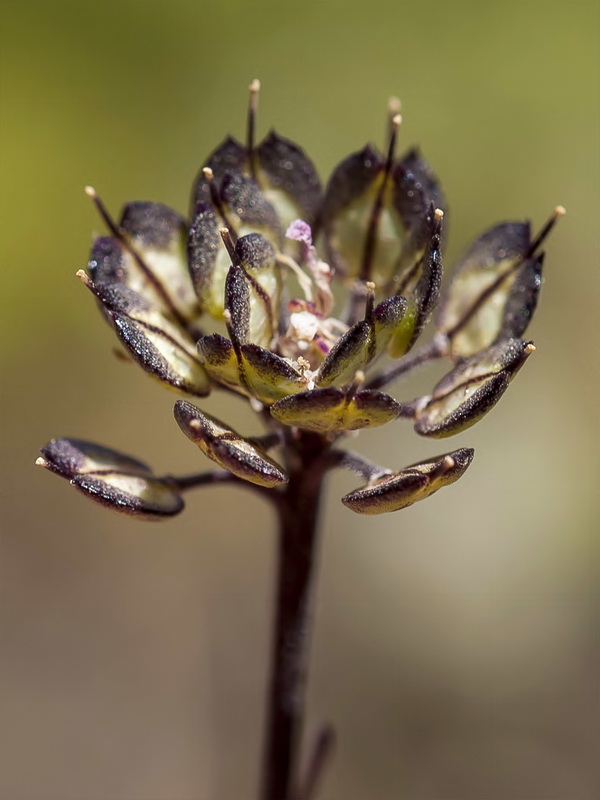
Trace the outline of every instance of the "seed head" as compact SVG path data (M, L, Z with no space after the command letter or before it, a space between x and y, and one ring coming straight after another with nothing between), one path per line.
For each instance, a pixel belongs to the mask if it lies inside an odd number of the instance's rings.
M444 225L447 206L437 178L417 148L396 156L401 121L399 100L391 99L388 111L388 139L384 152L369 144L340 162L323 188L313 163L298 145L274 132L256 141L259 81L250 83L245 144L229 136L209 156L194 180L189 218L159 203L129 202L114 219L93 187L85 188L108 230L94 241L87 267L76 274L94 297L128 357L161 382L191 398L227 390L250 402L267 423L268 434L252 440L183 399L175 404L175 419L185 435L219 466L218 479L228 475L274 492L288 480L285 469L267 453L273 446L292 451L299 437L318 436L332 454L331 465L344 466L368 478L368 484L342 498L347 508L363 514L377 514L404 508L458 479L470 465L474 450L464 447L391 473L335 448L351 432L411 418L418 435L437 438L454 435L477 422L496 404L535 347L522 338L535 311L541 286L544 241L564 209L559 205L536 236L527 222L503 222L482 233L459 258L446 289L442 292ZM36 463L62 476L88 496L119 511L146 517L171 516L182 509L181 491L209 480L157 477L146 465L112 450L75 439L57 439L46 445ZM449 358L450 370L427 395L403 402L383 391L394 379L431 359ZM433 342L418 350L414 347L435 312Z

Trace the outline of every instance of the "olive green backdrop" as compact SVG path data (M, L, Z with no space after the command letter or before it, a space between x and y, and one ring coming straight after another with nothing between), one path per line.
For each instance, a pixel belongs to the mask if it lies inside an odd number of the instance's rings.
M592 800L598 785L592 767L596 733L598 598L591 586L599 551L592 545L597 493L599 124L599 5L595 2L239 2L23 1L2 3L2 425L3 731L1 797L7 800L253 800L257 783L273 572L273 521L268 509L247 493L215 488L190 496L185 514L166 524L135 523L91 505L54 477L32 466L39 446L55 435L93 439L141 457L163 473L202 470L206 465L172 420L173 395L112 355L112 335L74 273L86 263L91 234L102 228L81 188L92 182L115 212L126 199L161 200L185 212L192 178L203 159L227 132L243 136L247 84L261 78L259 134L272 127L303 144L324 177L336 162L371 139L381 144L388 96L403 98L402 144L420 143L442 181L450 203L448 265L471 238L495 221L530 217L538 227L558 202L569 210L549 243L542 303L529 333L539 348L490 417L451 443L476 447L474 464L460 483L418 506L383 518L361 518L342 508L338 497L358 483L348 475L332 478L325 514L306 736L323 720L334 720L339 736L336 756L318 796L324 800ZM361 434L359 450L395 468L441 449L400 425ZM237 400L226 400L217 413L251 434L259 429ZM431 384L436 370L396 393L407 398Z

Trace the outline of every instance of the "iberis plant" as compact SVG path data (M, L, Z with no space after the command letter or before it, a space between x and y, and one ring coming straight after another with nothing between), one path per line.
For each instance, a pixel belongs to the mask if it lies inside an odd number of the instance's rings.
M256 84L252 84L247 144L229 137L210 155L193 186L190 220L160 203L134 202L126 205L116 223L92 188L87 188L110 232L94 240L87 271L78 271L129 357L162 383L188 396L201 397L218 390L239 393L263 416L270 432L263 441L249 439L187 400L177 400L174 411L179 427L210 459L236 477L274 490L288 482L286 469L266 453L271 447L292 448L302 439L319 437L329 465L353 468L369 479L367 485L342 498L347 508L370 515L403 508L458 479L470 464L474 451L464 448L397 470L375 468L356 456L336 449L348 433L409 418L420 436L445 439L473 425L496 404L535 346L522 338L536 306L541 285L544 238L563 209L559 208L535 238L527 222L500 223L477 238L455 265L451 281L441 297L445 201L436 178L416 148L396 159L395 151L400 115L392 115L386 155L369 145L341 161L323 190L314 166L299 146L273 132L256 146L253 136ZM176 514L183 508L176 480L158 478L142 463L103 447L76 440L57 439L45 446L40 464L65 477L92 498L123 512L151 517ZM453 367L428 395L405 403L380 390L426 360L449 357ZM437 306L433 341L415 353L415 345Z
M104 447L75 439L54 439L43 448L39 464L68 479L80 491L115 510L146 517L170 516L183 510L183 491L218 481L247 482L274 501L280 512L283 537L311 540L320 489L327 471L338 466L356 472L365 483L341 499L348 509L367 515L403 509L460 478L472 462L473 449L462 447L407 466L378 467L342 446L353 432L407 420L422 437L437 439L453 436L478 422L496 404L535 348L524 336L535 309L542 281L543 241L563 210L560 206L535 236L528 222L502 222L476 238L455 265L444 292L441 288L446 202L434 173L416 148L397 158L398 105L390 104L389 137L385 154L370 144L339 162L323 189L313 163L298 145L272 132L257 145L254 137L258 82L251 85L246 144L229 137L211 154L194 182L189 218L159 203L132 202L114 220L93 188L87 189L109 231L94 241L87 270L78 272L129 358L162 383L191 399L178 399L173 411L179 428L219 469L183 478L155 475L144 463ZM196 401L212 392L230 392L248 401L265 424L265 436L251 438L199 408ZM394 380L427 362L444 358L450 362L448 373L425 396L400 401L388 391ZM430 319L434 330L429 342L419 348L418 341Z

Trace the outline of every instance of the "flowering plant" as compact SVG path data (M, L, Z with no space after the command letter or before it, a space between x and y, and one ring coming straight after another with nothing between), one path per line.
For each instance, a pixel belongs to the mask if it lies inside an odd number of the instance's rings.
M45 446L37 463L66 478L84 494L110 508L140 517L164 518L181 512L185 490L225 480L252 488L274 503L280 519L280 569L263 788L263 800L308 800L332 735L324 730L304 776L296 769L319 501L326 472L338 467L356 472L366 483L341 499L348 509L363 514L378 514L403 509L461 478L473 459L473 449L462 447L405 467L383 468L341 447L351 432L409 419L420 436L438 439L454 435L479 421L498 401L535 347L523 337L538 301L544 255L541 244L564 209L559 207L535 237L528 222L502 222L479 236L459 260L447 289L441 293L446 203L435 175L415 148L397 159L396 142L401 118L396 100L390 103L388 144L385 155L370 145L339 163L323 191L315 167L299 146L273 132L257 145L255 138L258 81L251 84L245 145L229 137L211 154L194 183L189 220L160 203L129 202L115 222L94 189L87 189L110 233L94 240L87 270L77 272L117 336L126 356L161 382L189 397L203 397L214 391L233 393L247 400L266 425L264 436L249 438L184 398L175 402L174 415L181 430L219 469L191 476L158 476L142 462L110 449L76 439L54 439ZM394 380L433 359L449 358L451 369L427 395L405 402L384 391ZM435 310L435 333L427 345L414 349Z

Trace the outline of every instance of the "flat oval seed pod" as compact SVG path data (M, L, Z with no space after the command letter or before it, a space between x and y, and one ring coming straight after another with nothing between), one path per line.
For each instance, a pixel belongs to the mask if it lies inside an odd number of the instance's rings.
M400 510L428 497L443 487L455 482L462 476L472 461L474 449L463 448L450 453L434 457L426 461L409 466L395 474L383 477L368 485L352 492L342 498L342 502L349 508L357 513L375 515Z
M509 381L508 377L503 374L489 376L478 382L462 386L444 397L429 401L423 410L417 413L415 431L421 435L437 438L443 438L457 434L471 427L476 423L495 406L508 387Z
M438 329L449 338L452 355L456 358L465 358L488 347L502 335L520 336L524 331L535 308L541 283L541 258L525 259L531 243L530 223L511 222L500 224L487 231L474 242L459 261L438 311Z
M430 283L422 275L431 269L431 259L441 247L441 239L443 215L441 210L430 207L421 221L418 231L419 235L410 239L410 244L415 248L408 253L402 250L395 268L395 274L391 285L396 295L400 295L407 298L414 297L416 290L420 285L421 295Z
M315 384L320 387L327 387L333 385L340 386L353 380L357 371L364 369L369 357L369 345L372 333L372 326L365 320L358 322L342 335L326 356L315 377Z
M371 145L366 145L362 150L352 154L337 165L330 177L323 200L323 206L321 210L321 222L325 228L330 230L334 226L336 217L354 201L368 191L377 176L384 167L384 160L379 152Z
M535 349L531 343L516 339L510 339L462 362L436 385L432 395L417 411L415 429L418 434L440 438L453 435L472 426L484 416L498 401L507 388L511 380L527 358Z
M500 329L493 341L496 342L506 338L519 337L525 332L532 318L536 308L542 283L542 270L545 253L541 253L538 257L526 260L516 273L514 278L511 282L504 305Z
M401 297L390 297L380 303L374 308L372 321L373 327L371 335L370 349L371 353L369 363L383 353L390 343L393 337L401 327L407 311L408 304L405 298Z
M235 263L242 267L248 279L249 303L249 340L262 347L269 347L277 329L281 289L281 279L279 269L276 263L276 253L271 243L260 234L252 233L239 238L235 246L234 257Z
M263 236L257 233L252 233L241 237L237 240L234 251L235 253L236 263L243 267L252 274L259 274L265 270L276 270L276 253L271 243Z
M162 314L156 307L152 306L140 295L124 286L117 284L106 284L94 285L82 274L82 278L101 304L106 317L110 321L122 344L135 361L148 373L175 389L200 396L206 396L210 390L208 375L196 353L193 341L188 333Z
M417 149L413 148L406 153L395 165L393 170L394 190L393 201L407 231L410 232L417 231L422 224L431 206L446 211L446 203L438 181L428 164Z
M373 147L369 145L361 151L353 154L339 164L334 171L326 188L321 215L321 220L330 252L331 261L337 270L347 277L356 277L361 273L367 236L374 206L385 177L385 161ZM403 233L400 218L391 204L391 183L384 195L378 220L371 277L378 283L384 283L389 277L397 258Z
M271 131L258 146L254 154L257 162L257 180L266 199L275 207L284 231L294 219L301 218L312 226L315 221L322 194L320 182L313 164L300 147L292 141L278 135L275 131Z
M372 486L368 485L349 493L342 498L342 503L351 510L357 513L374 515L399 510L409 506L420 499L428 484L428 480L426 476L416 471L412 472L408 469L394 475L388 476L378 481Z
M162 292L168 296L173 306L180 312L182 317L188 320L195 320L199 314L198 302L189 276L186 248L188 231L186 222L176 211L160 203L142 202L131 202L124 207L119 226L152 273L156 282L162 287Z
M70 479L77 475L109 470L115 470L135 474L152 476L152 470L141 461L103 446L90 442L73 438L53 439L41 449L45 462L44 467L66 478Z
M192 282L202 310L219 320L223 319L225 283L231 260L222 242L219 232L219 219L209 203L202 203L197 206L189 232L187 244L188 262Z
M219 334L212 334L201 338L198 343L199 358L205 369L212 379L244 394L248 394L247 390L241 383L239 364L233 345L229 340Z
M210 203L210 188L203 169L208 167L212 172L217 183L219 185L227 173L233 174L242 173L246 167L247 157L246 147L229 135L213 152L209 157L203 168L199 172L193 187L191 210L193 216L198 203Z
M146 371L162 382L182 392L199 396L206 396L210 391L210 383L206 372L201 362L187 348L183 348L174 336L170 335L164 328L158 329L146 325L123 314L112 314L113 321L116 332L121 342L132 357Z
M409 273L400 276L397 292L405 297L407 302L407 311L390 340L388 351L391 358L398 358L406 354L416 341L429 319L439 299L443 271L441 249L441 237L443 214L440 209L430 208L426 221L428 235L422 258Z
M528 357L536 350L533 343L521 339L511 338L495 344L486 350L460 362L456 365L454 369L437 383L433 391L433 397L441 397L458 386L482 379L491 374L499 374L503 371L512 378L523 365Z
M180 496L165 483L156 478L150 468L141 462L118 452L83 440L62 438L52 440L42 450L42 458L36 463L69 480L72 485L91 499L103 505L125 514L152 519L175 515L183 509L184 503Z
M122 243L113 236L101 236L94 239L92 246L88 263L88 271L95 284L108 283L121 283L139 292L140 287L131 283L129 272L133 256L127 252Z
M249 339L250 331L250 292L245 270L237 264L232 264L228 270L225 288L225 307L229 314L229 331L235 346L247 343Z
M184 507L183 499L164 484L141 477L107 473L101 476L90 475L78 476L71 481L72 485L91 499L100 504L122 513L147 519L156 519L177 515Z
M385 393L366 390L357 393L352 397L342 390L332 387L313 390L289 396L272 405L270 410L273 417L284 424L320 433L335 433L343 431L381 426L397 418L402 408L394 399Z
M267 456L263 450L251 442L242 438L239 434L215 418L204 413L187 401L179 401L175 404L174 413L177 423L186 436L200 448L205 455L223 468L240 478L255 484L269 488L281 485L287 482L287 477L279 465Z
M269 405L288 395L294 394L306 390L307 381L300 372L293 367L290 363L270 351L253 344L248 344L240 348L242 366L244 382L250 391L264 404Z
M185 318L181 309L176 306L174 301L159 279L143 260L139 253L137 259L131 250L121 241L115 237L101 236L94 241L88 263L89 274L96 285L118 284L124 289L134 291L159 312L185 328L200 312L196 304L194 313L189 310L189 317Z
M398 333L407 308L406 299L399 297L391 297L378 304L368 315L367 319L357 322L346 333L341 336L325 358L319 369L315 378L315 384L320 387L334 385L341 386L352 381L357 371L363 370L385 351L393 336Z
M202 309L218 320L223 319L225 278L231 262L231 257L220 240L219 228L227 227L234 239L253 233L261 233L276 249L282 245L282 231L275 209L264 196L255 180L244 173L246 166L246 153L244 148L242 161L238 163L237 143L230 139L218 172L213 170L209 181L203 172L196 189L196 199L187 246L190 272Z
M400 358L408 352L416 339L415 332L418 322L419 310L413 298L407 301L406 311L401 321L397 326L389 340L388 347L388 353L391 358Z
M344 419L343 430L356 430L381 426L398 418L403 406L386 393L372 390L364 390L356 393L352 401L348 404Z
M221 186L221 197L224 207L231 213L238 237L251 232L257 232L263 235L276 246L282 243L282 230L275 210L262 194L258 185L253 179L240 174L225 174ZM249 229L242 232L238 229L239 223L247 225Z

